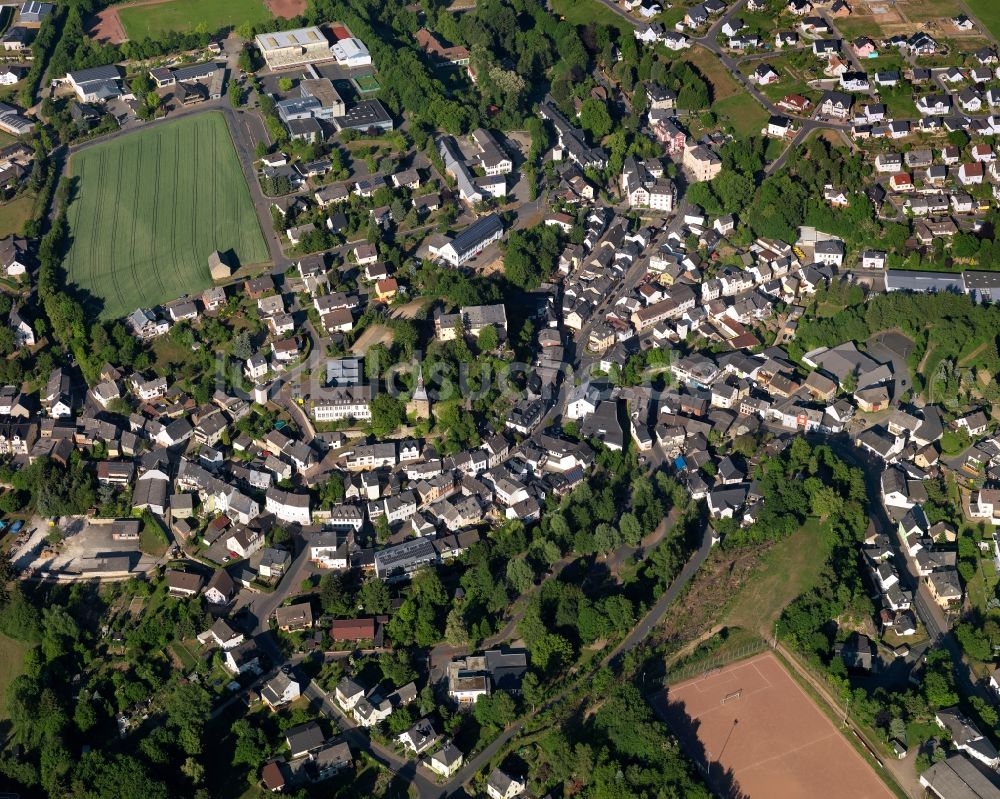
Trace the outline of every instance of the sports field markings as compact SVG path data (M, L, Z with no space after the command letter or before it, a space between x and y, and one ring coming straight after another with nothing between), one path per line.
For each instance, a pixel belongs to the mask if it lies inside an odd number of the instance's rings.
M795 747L785 750L781 753L760 759L742 766L742 768L749 770L758 768L774 761L782 760L795 753L816 747L819 744L825 744L833 739L839 739L843 737L837 731L831 731L829 734L819 737Z
M195 136L192 148L194 160L194 174L199 176L199 157L202 139L198 126L195 130ZM198 217L198 192L194 192L191 204L191 230L195 230ZM194 261L194 254L190 251L189 255Z
M767 653L670 687L658 702L665 702L663 711L682 738L710 767L730 771L741 790L753 796L781 797L817 795L847 799L888 799L893 794L835 724L794 680L773 654ZM737 693L741 698L722 702Z
M133 236L132 252L133 264L133 280L137 280L141 270L155 274L157 270L153 264L152 242L148 236L143 235L140 241L134 240L139 234L138 218L139 214L139 190L142 182L136 180L135 204L134 204L136 219L132 226ZM155 166L153 171L154 179L159 183L160 175L159 153L156 148L156 143L139 140L139 164L144 163L148 157L148 153L152 149ZM156 206L159 192L153 192L153 219L156 219ZM141 246L142 252L138 252Z
M218 214L218 203L211 203L212 225L213 233L217 232L219 223ZM212 170L213 190L213 196L218 196L218 170ZM214 156L214 152L210 155Z
M178 229L177 220L177 213L179 180L176 172L172 175L171 186L172 191L171 194L172 198L171 207L172 216L171 237L172 250L176 258L178 253L177 242ZM179 163L178 159L180 155L180 135L173 135L174 157L174 163Z
M700 685L696 682L691 683L688 687L695 690L699 694L706 696L719 695L721 704L725 704L725 698L731 694L740 693L740 699L745 702L757 694L771 689L771 684L764 678L766 684L752 688L748 688L741 684L739 680L733 680L732 684L738 687L727 686L726 690L720 691L718 687L710 687L705 684ZM691 716L693 718L699 718L718 709L710 706L700 713ZM711 679L712 674L707 678L697 678L700 679ZM677 693L676 688L673 693Z
M756 661L753 661L751 665L759 677L763 682L767 688L773 687L773 683L771 681L760 669Z
M102 215L102 209L106 206L105 195L110 185L110 181L102 183L102 189L98 196L95 205L95 222L90 231L89 242L93 247L93 231L100 230ZM102 276L96 272L98 262L92 261L89 265L88 271L93 282L98 286L103 286L106 281L107 273ZM106 149L101 153L99 174L107 174L108 153ZM112 250L106 255L113 263L114 257L113 245L115 240L112 233ZM112 280L114 290L118 293L119 301L122 301L117 281ZM114 220L112 216L112 231L114 227Z

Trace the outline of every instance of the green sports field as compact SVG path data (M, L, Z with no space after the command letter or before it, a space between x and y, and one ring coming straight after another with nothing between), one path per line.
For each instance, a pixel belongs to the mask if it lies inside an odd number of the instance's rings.
M204 30L213 33L224 28L235 28L245 22L258 26L274 18L263 0L169 0L170 1L143 5L132 5L119 8L118 15L129 39L138 40L147 37L158 39L168 32L175 31L183 33Z
M72 243L66 259L67 280L94 299L93 312L106 319L124 316L139 307L153 306L186 294L201 291L212 284L206 260L213 250L236 253L233 266L267 262L268 251L223 114L211 111L104 142L72 155L69 173L79 181L68 214Z

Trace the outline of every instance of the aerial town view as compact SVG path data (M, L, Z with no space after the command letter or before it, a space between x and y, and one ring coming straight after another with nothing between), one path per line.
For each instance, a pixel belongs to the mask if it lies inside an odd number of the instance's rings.
M0 6L0 799L721 799L1000 799L1000 0L123 0L28 0Z

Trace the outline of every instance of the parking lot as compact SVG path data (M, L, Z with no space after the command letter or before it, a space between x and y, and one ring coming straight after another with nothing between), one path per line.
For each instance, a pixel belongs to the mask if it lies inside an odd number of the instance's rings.
M146 571L154 565L156 559L140 552L138 541L116 541L111 538L111 524L93 524L83 517L63 517L58 520L58 526L66 537L56 546L49 545L47 538L52 528L47 519L35 516L24 528L30 531L26 540L12 552L12 559L17 569L29 572L92 572L97 559L113 556L130 555L130 567L132 571Z
M343 100L350 106L363 99L351 82L351 78L359 78L367 76L375 76L375 69L371 66L350 68L341 66L334 62L312 65L318 77L330 79ZM278 100L299 96L298 82L312 77L308 68L304 66L276 72L260 72L257 76L265 93ZM295 84L291 91L286 92L281 90L279 82L284 79L290 79Z

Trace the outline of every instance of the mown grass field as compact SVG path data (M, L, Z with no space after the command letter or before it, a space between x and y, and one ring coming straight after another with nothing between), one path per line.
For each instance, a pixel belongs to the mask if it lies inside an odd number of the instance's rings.
M910 22L923 22L931 20L947 20L963 11L960 0L905 0L901 5L901 10ZM993 5L993 0L973 0L967 4L976 12L977 6L984 7Z
M22 673L25 653L28 647L23 643L0 634L0 719L8 719L7 702L7 693L11 681Z
M170 0L166 2L147 5L124 6L119 9L118 14L127 35L130 39L137 40L148 37L155 39L170 31L189 32L200 29L212 32L225 28L234 28L245 22L257 25L270 21L273 16L263 0L214 0L207 2L200 0Z
M810 517L804 525L787 538L777 542L765 556L759 570L749 582L744 585L730 604L730 609L720 621L724 626L737 627L765 635L773 634L774 624L786 606L798 596L816 586L829 553L830 542L824 526L818 519Z
M551 0L550 7L554 13L565 18L569 22L578 26L584 26L597 23L618 28L623 34L631 36L633 29L626 20L596 0Z
M30 192L26 192L5 203L0 206L0 239L13 234L21 234L25 224L31 217L35 204L35 195Z
M966 0L967 4L974 14L990 32L994 37L1000 39L1000 4L995 0Z
M711 109L725 125L731 125L737 134L741 136L759 135L761 129L767 125L768 114L756 100L748 94L742 93L714 103Z
M732 76L727 68L715 54L700 46L695 46L682 52L681 59L693 65L711 84L713 92L713 99L717 102L739 94L745 94L743 89Z
M734 79L720 59L713 53L697 45L684 52L681 58L694 66L711 85L713 101L710 110L716 114L722 124L732 126L738 135L745 136L758 134L762 127L766 126L768 115L761 105Z
M159 557L163 555L166 551L169 543L161 527L160 529L157 523L153 525L144 525L140 533L140 547L141 551L147 554Z
M150 307L212 285L206 259L213 250L233 251L240 266L267 261L268 251L224 117L219 113L204 113L158 126L90 147L70 158L70 173L79 183L68 213L72 244L65 260L68 282L90 296L84 298L88 311L103 318L121 317L139 307Z

